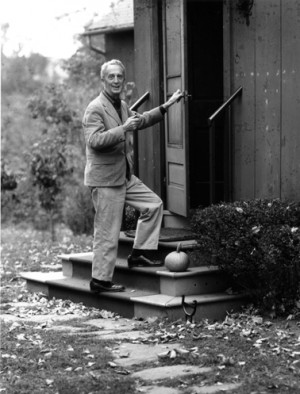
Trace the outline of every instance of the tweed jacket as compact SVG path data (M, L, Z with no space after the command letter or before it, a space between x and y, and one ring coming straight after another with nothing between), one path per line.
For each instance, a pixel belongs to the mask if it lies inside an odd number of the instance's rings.
M82 123L83 127L86 146L86 162L84 180L84 185L92 187L109 187L120 186L124 184L126 175L126 155L130 168L132 173L132 161L130 154L126 148L126 139L129 139L124 130L123 125L129 116L134 115L125 102L121 100L121 105L122 121L119 117L117 112L112 104L102 92L99 96L92 101L88 106L84 114ZM158 107L142 114L142 124L140 128L146 128L162 120L163 116Z

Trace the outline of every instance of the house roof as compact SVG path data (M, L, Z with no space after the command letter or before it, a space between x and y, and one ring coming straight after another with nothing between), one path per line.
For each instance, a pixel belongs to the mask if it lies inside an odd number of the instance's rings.
M119 0L116 2L111 4L111 11L103 16L98 20L92 22L92 23L85 27L84 35L91 35L122 31L123 30L129 30L133 29L134 25L133 0Z

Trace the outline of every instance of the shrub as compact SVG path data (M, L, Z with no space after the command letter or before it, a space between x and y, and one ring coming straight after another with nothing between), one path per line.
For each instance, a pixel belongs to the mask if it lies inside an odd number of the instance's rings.
M233 278L237 284L252 294L257 304L266 310L272 309L274 313L284 313L290 311L294 306L299 296L300 270L300 203L290 203L279 200L252 200L242 202L214 205L204 209L196 210L191 221L199 248L199 253L204 253L214 257L215 263Z
M16 177L15 174L7 172L4 165L1 165L1 192L2 190L6 191L8 190L10 191L16 189L18 184L17 183Z
M93 232L94 214L94 210L90 191L87 187L81 186L75 187L68 187L65 200L63 204L63 218L65 223L72 231L76 235L84 234L91 235Z
M122 230L125 231L131 230L135 230L136 228L138 217L138 212L133 208L127 205L125 205L123 219L122 226Z
M10 222L16 224L20 223L25 221L33 223L38 218L39 205L37 193L31 182L27 179L26 175L22 176L19 176L17 182L17 188L13 190L2 190L1 195L1 223Z

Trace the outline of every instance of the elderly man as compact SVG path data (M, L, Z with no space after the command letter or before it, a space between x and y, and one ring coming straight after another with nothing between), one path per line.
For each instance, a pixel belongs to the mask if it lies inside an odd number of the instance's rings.
M182 98L180 90L176 91L168 101L161 106L141 114L131 111L125 102L120 99L120 95L124 87L125 79L125 68L120 60L112 60L103 64L101 68L101 78L103 89L99 96L88 105L83 118L83 125L86 147L85 185L90 187L95 210L92 273L90 288L92 292L101 292L105 291L116 292L126 290L123 286L112 282L113 275L117 257L118 243L124 208L125 203L134 208L140 212L132 252L128 258L128 267L146 267L158 265L147 258L147 252L157 249L163 211L161 199L147 187L132 173L133 163L130 150L130 137L132 133L150 126L162 120L168 108Z

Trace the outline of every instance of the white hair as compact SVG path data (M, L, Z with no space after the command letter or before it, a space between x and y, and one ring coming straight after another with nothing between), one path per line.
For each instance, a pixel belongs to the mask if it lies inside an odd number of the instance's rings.
M114 59L111 60L106 62L101 66L100 76L102 80L103 79L107 71L108 66L112 65L116 65L120 66L123 72L124 80L125 78L125 76L126 70L124 65L120 60Z

